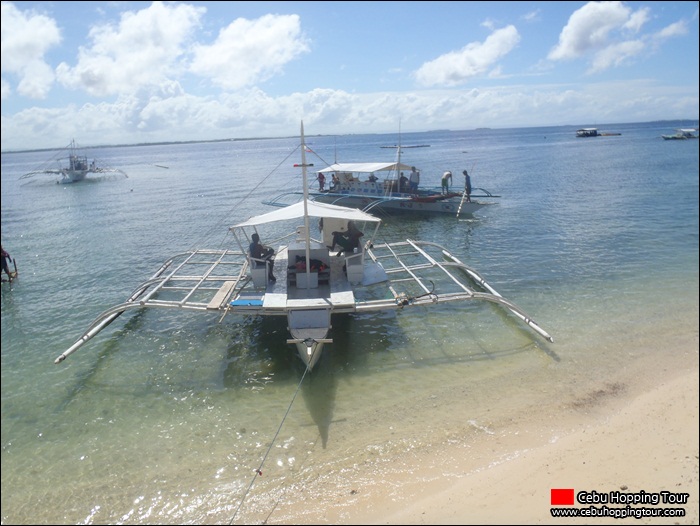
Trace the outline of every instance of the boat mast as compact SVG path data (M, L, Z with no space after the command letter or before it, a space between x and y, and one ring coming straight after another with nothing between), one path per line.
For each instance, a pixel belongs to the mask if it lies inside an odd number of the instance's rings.
M302 164L303 197L304 209L304 222L305 238L306 272L307 278L306 280L307 288L309 288L310 282L310 230L308 211L308 194L307 175L306 150L303 121L301 123L301 142Z
M399 123L398 143L397 158L396 178L398 182L399 176L399 170L401 158L401 120L400 118Z
M395 169L393 172L393 177L390 177L391 185L386 187L384 191L385 195L391 195L395 192L398 192L400 189L400 177L401 155L401 118L399 121L399 128L397 148L397 153ZM396 187L392 186L395 182Z

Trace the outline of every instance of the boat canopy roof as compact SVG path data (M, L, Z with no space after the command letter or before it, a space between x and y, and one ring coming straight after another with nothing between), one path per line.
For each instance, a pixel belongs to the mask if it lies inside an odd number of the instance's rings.
M410 171L413 167L400 163L392 162L390 163L374 162L372 163L336 163L321 170L322 173L337 172L353 172L368 173L386 171L396 171L401 170Z
M379 223L381 219L358 209L351 208L312 201L307 201L308 216L318 218L332 218ZM230 229L264 224L300 218L304 217L304 201L300 201L291 205L260 215L252 217L246 221L233 225Z

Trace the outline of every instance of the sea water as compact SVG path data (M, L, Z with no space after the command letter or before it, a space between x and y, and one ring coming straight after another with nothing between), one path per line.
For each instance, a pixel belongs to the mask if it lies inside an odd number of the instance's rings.
M635 388L636 363L653 358L670 368L683 366L684 352L696 355L698 320L698 141L663 141L660 136L685 123L608 124L620 136L577 138L573 126L348 136L308 136L308 162L319 168L334 162L395 161L395 151L379 147L403 143L402 162L422 169L421 186L439 186L442 173L451 169L455 188L463 184L462 169L469 170L473 185L499 196L472 217L386 217L379 240L420 239L443 244L549 332L556 341L549 344L499 307L474 301L334 318L330 344L312 373L306 373L293 345L287 345L286 321L155 310L128 311L60 365L53 364L101 312L127 299L168 257L193 247L226 248L228 226L268 209L260 202L299 185L297 137L202 143L103 147L87 150L88 156L129 175L97 174L78 184L59 185L51 175L20 180L21 175L44 164L55 152L2 153L2 244L16 260L20 279L2 285L2 523L235 523L299 521L281 514L285 503L306 498L309 510L322 508L328 499L311 499L303 489L319 481L347 497L346 474L370 464L378 480L388 472L412 474L404 454L454 441L467 447L486 433L517 432L519 423L546 410L558 414L602 394Z

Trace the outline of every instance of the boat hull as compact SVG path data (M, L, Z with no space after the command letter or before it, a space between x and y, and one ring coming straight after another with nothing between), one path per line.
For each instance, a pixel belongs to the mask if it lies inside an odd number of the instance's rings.
M361 209L368 211L382 211L386 213L405 213L431 215L458 215L470 215L489 204L483 202L475 201L467 202L455 197L446 199L416 198L375 198L330 192L326 194L318 194L313 196L314 200L325 203Z
M287 312L288 326L292 339L288 342L295 343L300 357L310 371L321 356L324 343L331 342L327 337L331 326L331 308L315 308L301 307ZM308 293L312 289L306 289ZM319 292L318 296L323 296Z
M299 356L308 369L311 371L321 357L324 342L312 342L308 345L303 342L297 342L296 345Z
M62 176L61 183L71 183L83 181L86 177L90 170L62 170Z

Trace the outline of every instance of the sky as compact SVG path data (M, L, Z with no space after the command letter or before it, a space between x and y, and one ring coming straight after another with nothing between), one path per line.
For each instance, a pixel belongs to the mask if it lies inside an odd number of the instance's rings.
M572 125L579 126L681 119L697 126L699 111L698 2L549 2L469 1L335 2L331 1L249 2L76 2L66 1L32 2L2 1L1 112L1 151L64 147L73 139L83 146L290 136L298 135L302 119L307 135L329 135Z

